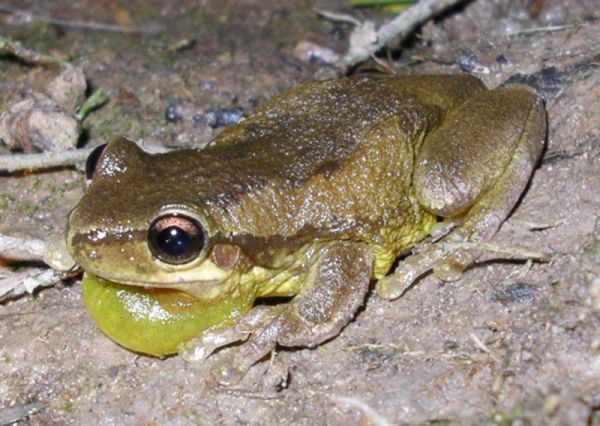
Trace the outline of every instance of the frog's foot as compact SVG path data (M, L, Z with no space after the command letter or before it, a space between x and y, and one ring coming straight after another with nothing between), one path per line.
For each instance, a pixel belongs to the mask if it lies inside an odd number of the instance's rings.
M186 361L192 362L205 361L215 350L237 342L243 342L249 339L254 330L263 326L271 321L277 307L257 306L243 316L234 324L230 327L217 330L207 330L200 336L182 344L179 349L179 352ZM241 365L239 369L243 370Z
M377 282L376 291L380 297L391 300L398 298L420 277L432 270L437 278L447 282L457 281L468 266L474 263L481 254L479 250L472 248L457 248L461 241L453 241L450 237L437 242L427 245L423 250L404 259L397 267L391 275L384 277Z
M214 367L206 380L208 386L215 391L220 392L259 399L266 399L281 398L281 392L287 388L289 376L289 365L279 357L277 356L277 352L273 349L268 365L263 365L250 370L250 374L246 375L241 370L236 368L236 355L242 355L239 353L233 353L229 355Z
M279 391L287 386L288 372L287 365L281 361L276 359L275 342L258 343L252 336L248 341L228 354L225 358L221 360L212 368L207 381L215 388L219 390L225 389L229 391L234 390L246 394L250 393L260 395L270 394L274 391ZM259 382L253 384L252 389L248 389L245 385L236 387L242 380L248 371L256 361L265 357L270 351L271 359L266 369L258 379L255 378L250 380L251 384L255 379Z
M219 386L232 386L239 383L251 366L274 350L277 342L273 337L273 328L284 307L276 306L257 306L249 312L238 322L231 327L220 331L208 332L192 343L200 346L195 350L205 358L216 349L238 341L245 341L238 348L234 348L226 357L213 367L208 381Z
M410 256L403 260L397 267L392 274L382 278L376 283L376 292L380 297L391 300L398 298L420 277L432 269L434 264L443 258L443 253L442 249L434 244L428 246L421 252Z
M183 344L180 348L180 353L185 360L191 362L205 361L215 350L238 342L242 342L239 348L235 348L213 367L207 380L212 385L217 388L226 387L231 387L239 382L254 363L275 349L275 341L261 340L259 336L253 335L259 330L267 328L276 318L283 307L277 307L257 306L247 313L232 326L224 329L204 332L201 336Z
M240 381L251 366L275 349L277 345L288 347L312 347L338 334L341 330L354 316L359 307L363 304L369 285L374 257L367 245L353 242L335 242L323 247L317 255L317 259L309 271L306 284L300 293L285 305L255 307L238 322L228 329L205 334L194 343L202 345L196 352L202 360L214 349L239 340L248 340L232 352L226 360L215 368L211 378L222 385L230 386Z
M420 276L431 270L438 277L446 281L454 281L460 278L463 271L480 257L481 251L477 249L476 244L490 240L516 204L526 186L543 148L546 130L545 113L541 101L532 93L524 87L511 85L472 97L455 111L453 119L449 119L425 139L420 149L413 177L413 184L419 204L429 212L448 218L456 218L461 221L448 235L427 247L422 251L405 259L391 276L382 278L375 289L382 298L392 299L399 297ZM497 131L490 133L482 123L492 123ZM461 161L448 161L455 158Z

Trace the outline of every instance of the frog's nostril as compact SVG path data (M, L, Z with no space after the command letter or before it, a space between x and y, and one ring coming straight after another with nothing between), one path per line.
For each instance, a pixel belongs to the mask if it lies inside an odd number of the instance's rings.
M203 229L201 225L197 220L187 216L176 213L169 213L158 218L151 224L148 235L149 245L152 253L160 260L171 264L183 264L191 261L198 257L204 247L205 238Z

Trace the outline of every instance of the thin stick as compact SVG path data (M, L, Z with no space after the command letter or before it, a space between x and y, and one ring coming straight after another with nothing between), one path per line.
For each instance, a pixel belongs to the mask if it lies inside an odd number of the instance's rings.
M27 420L28 417L44 409L48 405L45 403L36 402L32 403L22 404L10 407L2 408L0 410L0 423L1 425L17 423L21 421Z
M46 169L56 167L68 166L85 161L88 155L91 153L92 149L79 149L60 152L21 154L6 155L0 156L0 171L11 172L26 170L33 170Z
M52 286L57 283L67 275L61 272L50 269L36 269L21 273L17 273L11 274L6 277L0 277L0 302L8 298L14 298L26 293L32 294L35 289Z
M42 240L29 238L29 239L15 238L0 234L0 257L16 261L43 261L46 247L46 243Z
M404 39L412 33L418 26L446 10L466 0L422 0L410 7L383 26L377 31L375 42L360 46L353 46L344 56L338 64L341 67L346 68L351 67L369 58L386 45L389 41L395 37L400 37L400 39Z
M155 24L140 26L126 26L93 21L87 21L69 20L57 18L36 15L27 11L0 5L0 12L16 15L21 17L21 21L29 24L32 21L41 21L52 25L70 28L124 33L133 34L137 33L146 34L156 33L162 31L162 27Z
M94 148L81 149L56 152L21 154L4 155L0 157L0 172L6 172L10 173L25 170L38 170L59 167L71 166L85 161ZM169 151L169 148L158 145L143 145L141 148L150 153L161 153Z
M329 399L334 402L351 406L360 410L367 421L365 423L372 424L376 426L391 426L392 424L388 420L367 404L360 400L355 398L335 395L330 395Z
M507 33L506 36L512 36L525 34L529 34L541 32L555 32L582 26L586 23L595 21L600 19L600 11L598 11L593 14L579 21L568 23L547 26L541 27L535 27L518 30L511 32Z
M34 50L24 46L20 43L0 35L0 53L13 55L23 61L30 64L53 65L63 65L64 61L58 58L48 55L42 54Z
M526 34L530 34L540 32L551 32L562 31L567 29L572 28L580 24L566 24L562 25L558 25L542 27L536 27L519 30L507 33L506 35L509 36Z
M326 19L335 22L339 22L349 24L356 26L362 25L361 21L351 15L340 13L333 12L316 8L314 10L317 14Z
M489 349L485 343L475 334L473 332L469 332L468 334L470 339L473 341L478 348L487 354L496 361L500 361L497 355Z

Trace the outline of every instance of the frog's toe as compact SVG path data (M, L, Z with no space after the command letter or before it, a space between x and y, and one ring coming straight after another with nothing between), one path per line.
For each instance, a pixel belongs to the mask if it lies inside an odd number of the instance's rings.
M200 338L196 338L182 344L178 347L178 352L186 362L197 362L206 360L210 355L217 347L211 347L204 345Z
M267 392L277 391L281 391L287 387L290 376L289 364L277 356L276 352L273 352L268 368L263 377L262 386L263 390Z
M435 276L443 281L448 282L452 282L456 281L460 279L465 268L466 267L450 260L448 261L440 262L434 266L433 271Z
M240 383L249 368L237 362L234 355L230 355L213 367L206 381L213 387L219 389L232 387Z
M449 255L447 248L439 244L435 244L430 246L423 251L408 257L401 262L392 274L379 280L376 286L376 292L381 298L392 300L402 296L407 289L420 277L428 272L433 270L434 275L438 278L444 281L449 282L457 281L461 277L464 270L476 260L480 253L474 250L458 250Z
M402 261L396 268L392 274L379 280L376 286L376 291L379 296L385 299L393 300L403 295L406 290L420 277L424 274L432 270L436 264L444 259L445 253L443 249L435 244L429 246L419 253L411 255Z
M284 391L288 387L289 373L289 367L287 363L283 361L278 357L273 355L265 371L255 374L247 375L247 367L244 363L240 364L236 359L236 354L232 353L212 369L206 381L208 386L216 391L256 398L269 399L280 396L280 392ZM251 374L257 370L251 370Z
M274 350L276 345L274 341L251 337L249 341L237 348L235 348L227 356L211 369L209 378L209 382L217 384L223 387L230 387L239 383L254 364Z
M215 350L238 341L243 341L247 339L250 334L241 332L233 328L230 328L222 330L209 332L205 332L200 336L182 344L179 348L179 352L186 361L192 362L205 361Z
M433 272L436 277L446 282L453 282L460 279L464 271L469 265L473 264L480 255L480 253L470 250L461 250L453 253L437 263L433 266Z
M461 277L462 273L480 254L473 250L455 250L450 254L447 246L442 242L439 242L428 246L420 252L412 255L403 260L396 268L392 274L379 280L376 286L376 291L379 296L385 299L393 300L403 295L406 290L423 275L433 270L435 276L444 281L456 281Z
M399 273L397 269L393 274L382 278L377 282L375 290L379 297L389 300L393 300L401 296L415 280L414 271L409 271L405 274Z

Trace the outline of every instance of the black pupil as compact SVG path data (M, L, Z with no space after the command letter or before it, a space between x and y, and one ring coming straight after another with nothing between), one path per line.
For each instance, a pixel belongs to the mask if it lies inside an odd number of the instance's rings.
M189 249L191 237L183 230L176 226L169 226L157 234L157 242L164 252L169 254L171 256L178 257L184 254Z
M149 241L151 250L157 258L165 262L175 264L181 264L186 263L196 258L202 250L204 245L204 234L201 225L195 220L188 217L167 215L156 220L150 228L149 235Z

